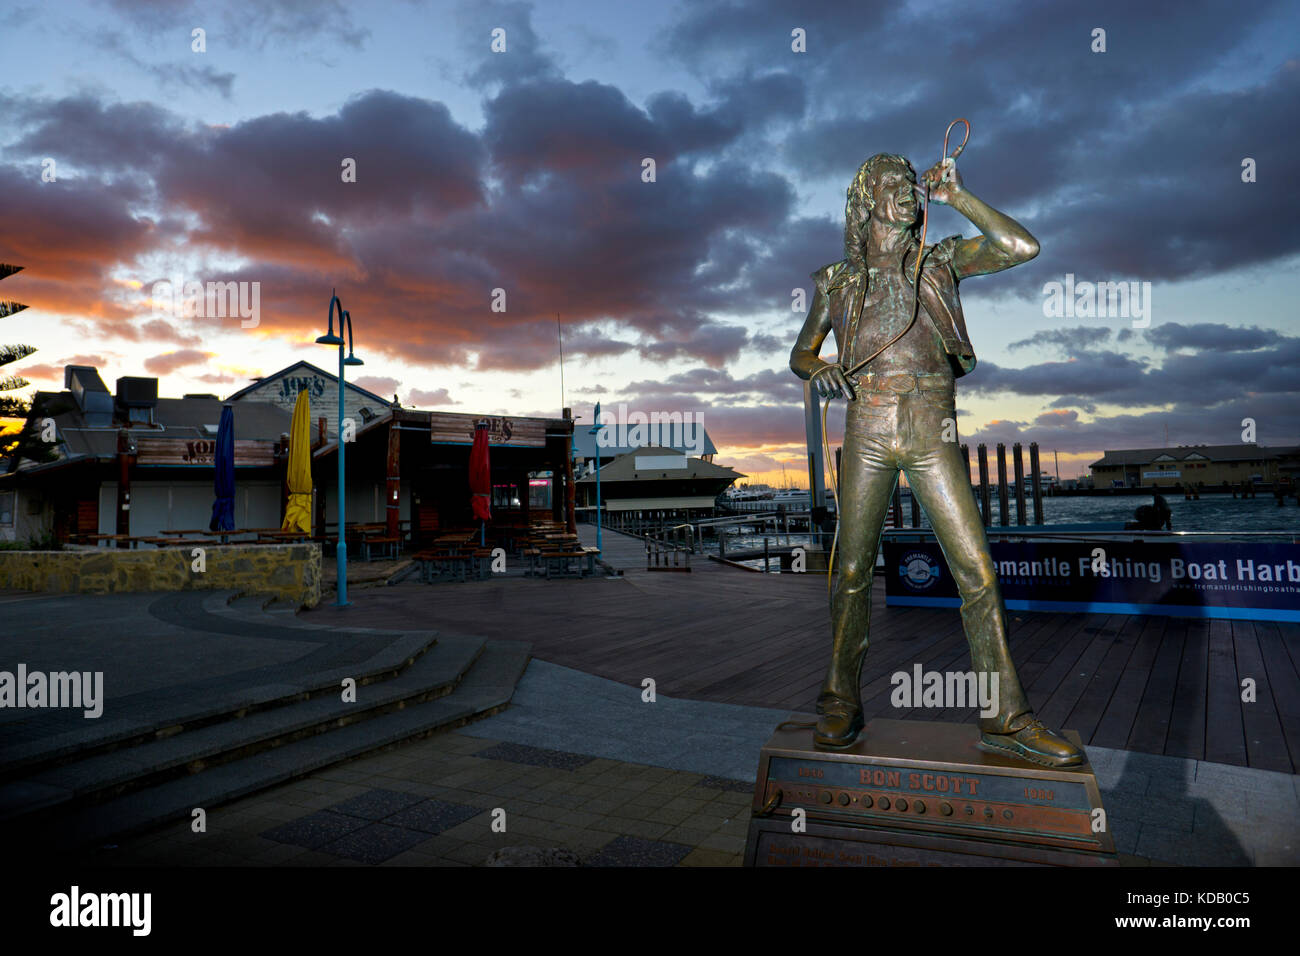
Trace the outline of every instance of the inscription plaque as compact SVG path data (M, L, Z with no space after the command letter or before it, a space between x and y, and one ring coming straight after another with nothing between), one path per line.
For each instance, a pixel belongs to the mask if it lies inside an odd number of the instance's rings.
M835 751L815 749L809 729L779 729L761 751L745 865L854 866L899 865L1116 865L1118 861L1091 764L1051 769L979 749L976 727L934 722L873 719L851 747ZM1074 744L1082 746L1076 733L1065 732Z

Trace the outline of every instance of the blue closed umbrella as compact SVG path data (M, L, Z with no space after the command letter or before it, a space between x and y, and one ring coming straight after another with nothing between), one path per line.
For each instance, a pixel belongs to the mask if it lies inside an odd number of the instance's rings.
M234 504L235 482L234 459L233 410L229 404L223 406L218 431L214 462L215 472L214 488L216 497L213 505L209 531L234 531Z

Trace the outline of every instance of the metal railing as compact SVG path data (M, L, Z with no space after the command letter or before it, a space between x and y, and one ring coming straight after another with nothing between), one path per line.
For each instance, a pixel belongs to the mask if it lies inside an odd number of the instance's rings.
M770 572L772 558L779 560L787 554L793 555L794 548L807 548L825 551L829 550L833 537L833 532L788 532L764 535L745 535L755 541L762 540L761 548L757 546L728 551L727 536L719 536L719 558L724 561L735 562L761 559L763 563L763 572Z
M647 571L690 571L690 560L695 548L695 539L694 530L690 524L681 524L658 533L644 535L647 561Z

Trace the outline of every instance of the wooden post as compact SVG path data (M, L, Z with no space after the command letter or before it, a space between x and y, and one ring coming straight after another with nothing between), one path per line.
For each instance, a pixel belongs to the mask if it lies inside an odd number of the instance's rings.
M323 446L328 441L328 429L326 416L320 416L318 419L318 435L317 446Z
M977 447L978 464L980 484L980 501L982 513L982 520L985 527L989 527L991 523L991 497L990 480L986 444L980 443Z
M1009 503L1007 481L1006 447L1004 443L998 442L997 448L998 490L1000 513L1000 526L1009 526Z
M289 458L290 436L286 433L282 433L278 444L275 450L275 457L276 465L281 481L280 511L279 522L282 528L287 511L287 505L290 493L289 483L287 477Z
M1017 442L1013 446L1013 457L1017 510L1017 525L1024 525L1028 523L1026 519L1026 502L1024 486L1023 461L1023 451L1021 443Z
M1040 479L1039 450L1037 442L1030 442L1030 462L1034 516L1034 524L1039 525L1043 524L1044 520Z
M564 417L570 421L570 432L565 437L565 456L564 473L565 495L565 520L567 534L577 534L576 519L576 486L573 465L573 452L572 413L571 409L565 409Z
M119 429L117 439L118 483L115 534L130 536L130 510L131 496L130 491L131 469L133 458L130 451L130 435L128 429ZM118 548L128 548L129 543L120 539L116 544Z
M385 503L386 537L398 537L400 528L400 448L401 436L395 411L389 423L387 442Z

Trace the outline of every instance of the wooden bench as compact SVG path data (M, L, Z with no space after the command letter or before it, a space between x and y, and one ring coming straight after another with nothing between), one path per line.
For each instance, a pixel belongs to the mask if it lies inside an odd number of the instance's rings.
M465 582L477 564L477 559L471 554L450 554L426 551L417 553L415 560L420 564L421 578L424 583L433 583L436 579L447 578Z
M360 544L363 560L368 562L376 559L371 549L377 547L380 557L397 559L402 538L398 536L373 536L367 535L361 539Z
M548 579L553 576L587 576L594 575L595 552L586 550L541 550L538 559L544 568L544 576ZM579 562L575 573L571 564L575 559Z

